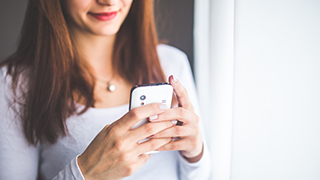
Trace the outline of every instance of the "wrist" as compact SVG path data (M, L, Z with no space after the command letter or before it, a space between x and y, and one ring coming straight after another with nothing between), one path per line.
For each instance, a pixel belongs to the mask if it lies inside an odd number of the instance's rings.
M83 166L83 162L82 155L79 155L77 158L77 164L79 168L82 175L84 176L85 172L84 174L85 171Z
M203 154L203 150L204 148L202 143L200 150L200 154L198 149L198 153L191 154L186 152L181 152L181 155L190 163L195 163L197 162L202 158Z

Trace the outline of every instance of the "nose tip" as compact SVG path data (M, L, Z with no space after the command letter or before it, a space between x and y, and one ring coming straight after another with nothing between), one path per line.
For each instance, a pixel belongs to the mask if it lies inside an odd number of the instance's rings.
M113 6L113 5L117 4L118 0L96 0L98 4L103 5L109 6Z

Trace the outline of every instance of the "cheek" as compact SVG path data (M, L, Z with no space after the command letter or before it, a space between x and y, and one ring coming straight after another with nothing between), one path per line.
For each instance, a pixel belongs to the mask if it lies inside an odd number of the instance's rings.
M93 0L64 0L64 8L67 14L69 20L74 21L72 22L77 22L81 20L86 15L89 10L89 6L90 7Z
M134 1L132 0L123 0L125 4L129 4L129 5Z
M82 12L83 13L85 13L89 8L93 0L65 0L65 3L64 1L65 8L69 15L70 14L78 14Z
M130 9L130 8L132 4L133 0L122 0L123 6L125 9Z
M82 9L88 9L88 7L90 7L93 2L94 4L95 0L72 0L70 1L74 1L75 6L77 6L77 8Z

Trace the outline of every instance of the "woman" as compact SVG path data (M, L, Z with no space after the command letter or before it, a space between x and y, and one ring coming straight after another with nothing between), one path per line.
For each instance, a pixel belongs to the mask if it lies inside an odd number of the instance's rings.
M153 17L153 1L127 0L30 0L28 6L19 44L17 51L1 65L1 109L0 166L1 170L0 179L35 179L39 177L43 179L199 179L207 179L209 174L209 164L208 152L205 148L198 123L198 118L191 103L195 103L195 92L190 71L185 55L170 46L158 45ZM151 104L136 108L128 112L128 104L131 87L136 84L163 82L169 74L176 74L181 81L170 75L169 81L173 87L180 106L168 110L161 104ZM141 119L149 117L152 122L131 131L131 127ZM152 150L162 151L152 156L144 153ZM152 139L139 145L138 141L147 137ZM176 119L180 121L178 125L171 122ZM171 141L175 137L180 137L179 141ZM190 94L190 100L185 90ZM185 84L186 90L180 83Z

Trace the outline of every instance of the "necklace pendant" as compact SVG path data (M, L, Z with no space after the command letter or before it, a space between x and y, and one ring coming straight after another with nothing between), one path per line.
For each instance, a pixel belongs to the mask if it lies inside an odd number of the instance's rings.
M109 81L107 84L107 90L109 90L111 92L115 91L116 87L115 85L110 83Z

